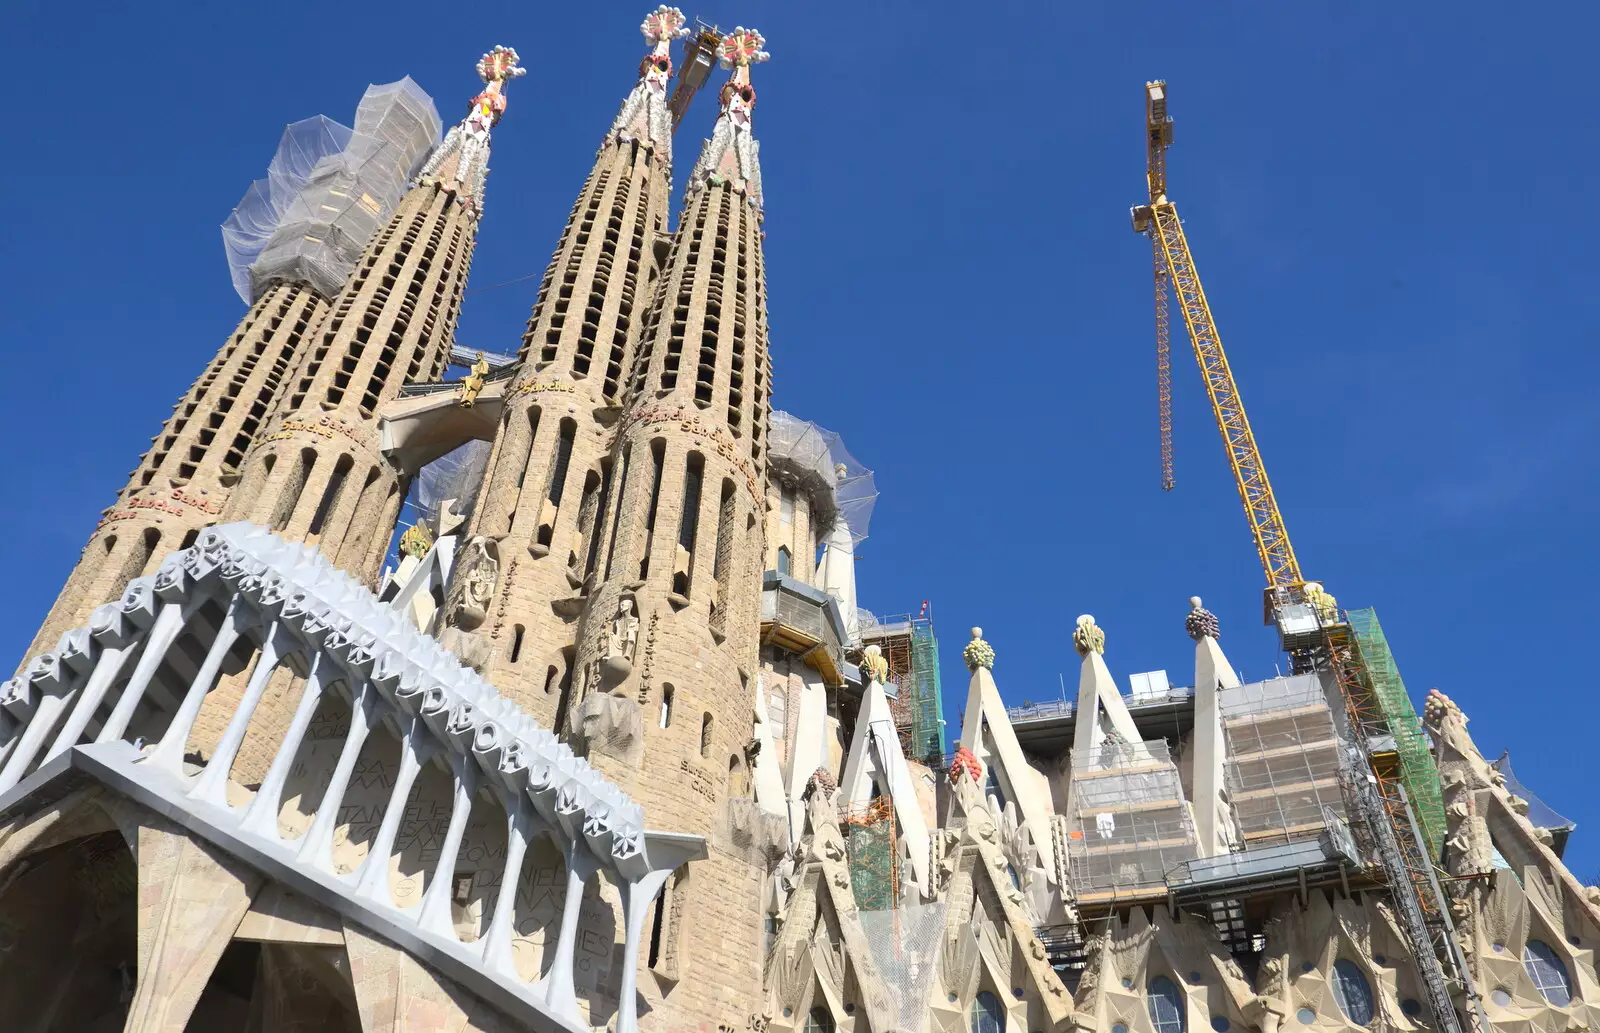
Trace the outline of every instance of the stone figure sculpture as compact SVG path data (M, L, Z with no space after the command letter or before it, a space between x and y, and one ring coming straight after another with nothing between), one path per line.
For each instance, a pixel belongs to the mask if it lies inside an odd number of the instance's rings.
M467 630L478 628L487 617L495 592L499 576L497 549L493 540L483 536L475 536L466 543L458 560L446 605L446 620L450 626Z

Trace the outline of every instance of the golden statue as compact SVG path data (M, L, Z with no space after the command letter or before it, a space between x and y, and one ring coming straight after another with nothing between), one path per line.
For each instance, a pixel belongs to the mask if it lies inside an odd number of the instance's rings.
M463 379L459 403L461 407L468 408L473 407L485 383L485 378L490 371L490 367L485 358L484 353L480 351L476 361L470 368L470 375Z

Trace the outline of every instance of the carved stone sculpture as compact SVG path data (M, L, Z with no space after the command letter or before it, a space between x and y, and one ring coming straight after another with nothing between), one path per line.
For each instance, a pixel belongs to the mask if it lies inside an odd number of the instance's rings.
M478 628L487 617L499 579L498 548L492 539L478 535L466 543L458 560L446 604L446 621L451 626L467 630Z
M603 682L608 686L615 686L630 674L639 634L640 621L635 609L634 599L630 596L623 596L619 602L616 616L610 621L605 630L605 650L601 661Z
M975 671L980 667L992 669L995 658L995 651L982 637L982 630L979 626L971 629L972 641L963 649L963 659L969 671Z
M1191 609L1185 620L1185 629L1189 636L1196 641L1209 637L1215 640L1220 637L1220 626L1217 617L1209 611L1203 608L1201 596L1190 597Z
M1105 635L1103 630L1096 624L1093 615L1085 614L1077 618L1073 638L1074 648L1081 657L1086 657L1091 652L1103 654L1105 646Z
M861 666L863 672L871 683L886 684L890 667L887 660L882 655L881 649L877 644L866 646Z

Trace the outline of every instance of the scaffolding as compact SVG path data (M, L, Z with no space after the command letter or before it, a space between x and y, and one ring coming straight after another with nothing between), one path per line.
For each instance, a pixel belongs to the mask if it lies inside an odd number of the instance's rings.
M898 898L898 853L896 835L896 821L890 796L880 796L863 805L845 807L839 819L844 832L853 890L857 904L862 911L886 911L895 908Z
M889 665L889 680L897 688L889 701L903 751L907 758L934 765L945 755L947 746L939 672L938 645L931 616L903 614L878 618L862 612L861 632L863 644L877 644Z
M1367 608L1348 611L1347 617L1361 665L1365 670L1371 693L1394 741L1396 772L1419 822L1430 860L1437 860L1442 852L1445 830L1445 821L1439 773L1429 745L1374 610Z
M1318 838L1331 823L1348 821L1344 797L1346 751L1319 675L1304 674L1222 689L1218 696L1226 745L1225 777L1233 812L1246 850Z
M431 98L407 76L396 83L369 86L358 105L354 130L321 116L287 126L266 178L254 182L221 228L232 280L241 297L250 304L274 282L306 282L330 299L338 293L371 237L403 196L408 182L438 141L442 124Z
M1067 837L1072 888L1080 906L1166 896L1166 874L1197 855L1196 836L1176 765L1164 739L1149 742L1105 744L1071 751L1072 774Z

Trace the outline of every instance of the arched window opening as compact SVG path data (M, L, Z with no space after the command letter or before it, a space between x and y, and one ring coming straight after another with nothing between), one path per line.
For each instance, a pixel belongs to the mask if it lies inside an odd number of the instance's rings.
M652 467L650 497L646 515L644 548L639 567L639 580L645 579L648 575L664 469L665 440L659 438L650 442L650 447Z
M1565 965L1550 947L1542 941L1530 940L1526 945L1523 957L1525 967L1531 979L1547 1001L1556 1006L1563 1007L1569 1005L1572 999L1570 977Z
M836 1024L831 1014L826 1007L819 1006L811 1009L802 1033L836 1033Z
M1184 1005L1182 995L1172 980L1164 975L1157 975L1147 986L1147 1005L1156 1033L1184 1033L1185 1028Z
M326 520L335 508L354 461L349 455L340 457L328 482L308 530L309 541L322 533Z
M708 757L712 741L713 718L710 712L703 713L700 749L702 757Z
M538 545L549 548L553 539L553 531L563 496L576 432L576 421L564 418L559 425L559 435L556 454L553 461L545 494L546 498L542 507L536 541Z
M567 719L572 690L574 647L568 647L561 650L562 668L559 685L559 697L553 729L559 734L565 733L567 725Z
M668 885L664 883L654 902L654 909L647 961L648 966L654 968L660 963L663 937L667 907Z
M580 515L580 531L585 537L585 543L582 576L586 581L595 570L602 527L611 489L612 468L608 458L602 461L597 496L585 515ZM589 590L586 584L583 591ZM591 472L589 478L596 475Z
M1005 1033L1005 1013L1000 1001L992 992L985 990L977 993L970 1010L970 1023L971 1033Z
M525 633L525 629L523 625L514 625L514 635L509 657L509 661L514 664L519 661L522 646Z
M672 711L674 700L674 687L665 683L662 697L659 720L659 727L666 728L670 726L672 718Z
M681 973L677 949L681 939L681 931L688 899L690 874L688 867L683 865L667 879L655 901L647 959L648 967L667 978L678 979Z
M719 499L716 538L714 546L712 575L715 585L711 607L711 631L718 636L726 633L727 610L726 606L732 581L734 537L736 510L736 489L732 479L724 479Z
M560 676L560 669L554 665L550 665L547 670L547 674L544 686L544 690L547 695L552 693L556 690Z
M511 532L517 510L517 500L520 496L520 490L524 485L528 470L532 463L535 445L541 417L541 409L535 405L529 409L527 414L528 424L528 444L515 484L517 491L512 493L512 503L506 514L502 533L507 535Z
M608 538L604 577L610 578L616 545L626 501L631 459L631 445L623 448L620 471L617 477L617 496L612 515L611 530Z
M678 595L686 598L690 595L701 503L701 493L704 470L704 458L698 453L690 453L686 464L683 497L683 506L680 522L677 554L673 572L672 591Z
M792 568L792 559L790 551L787 546L779 546L777 553L777 571L780 575L791 576Z

